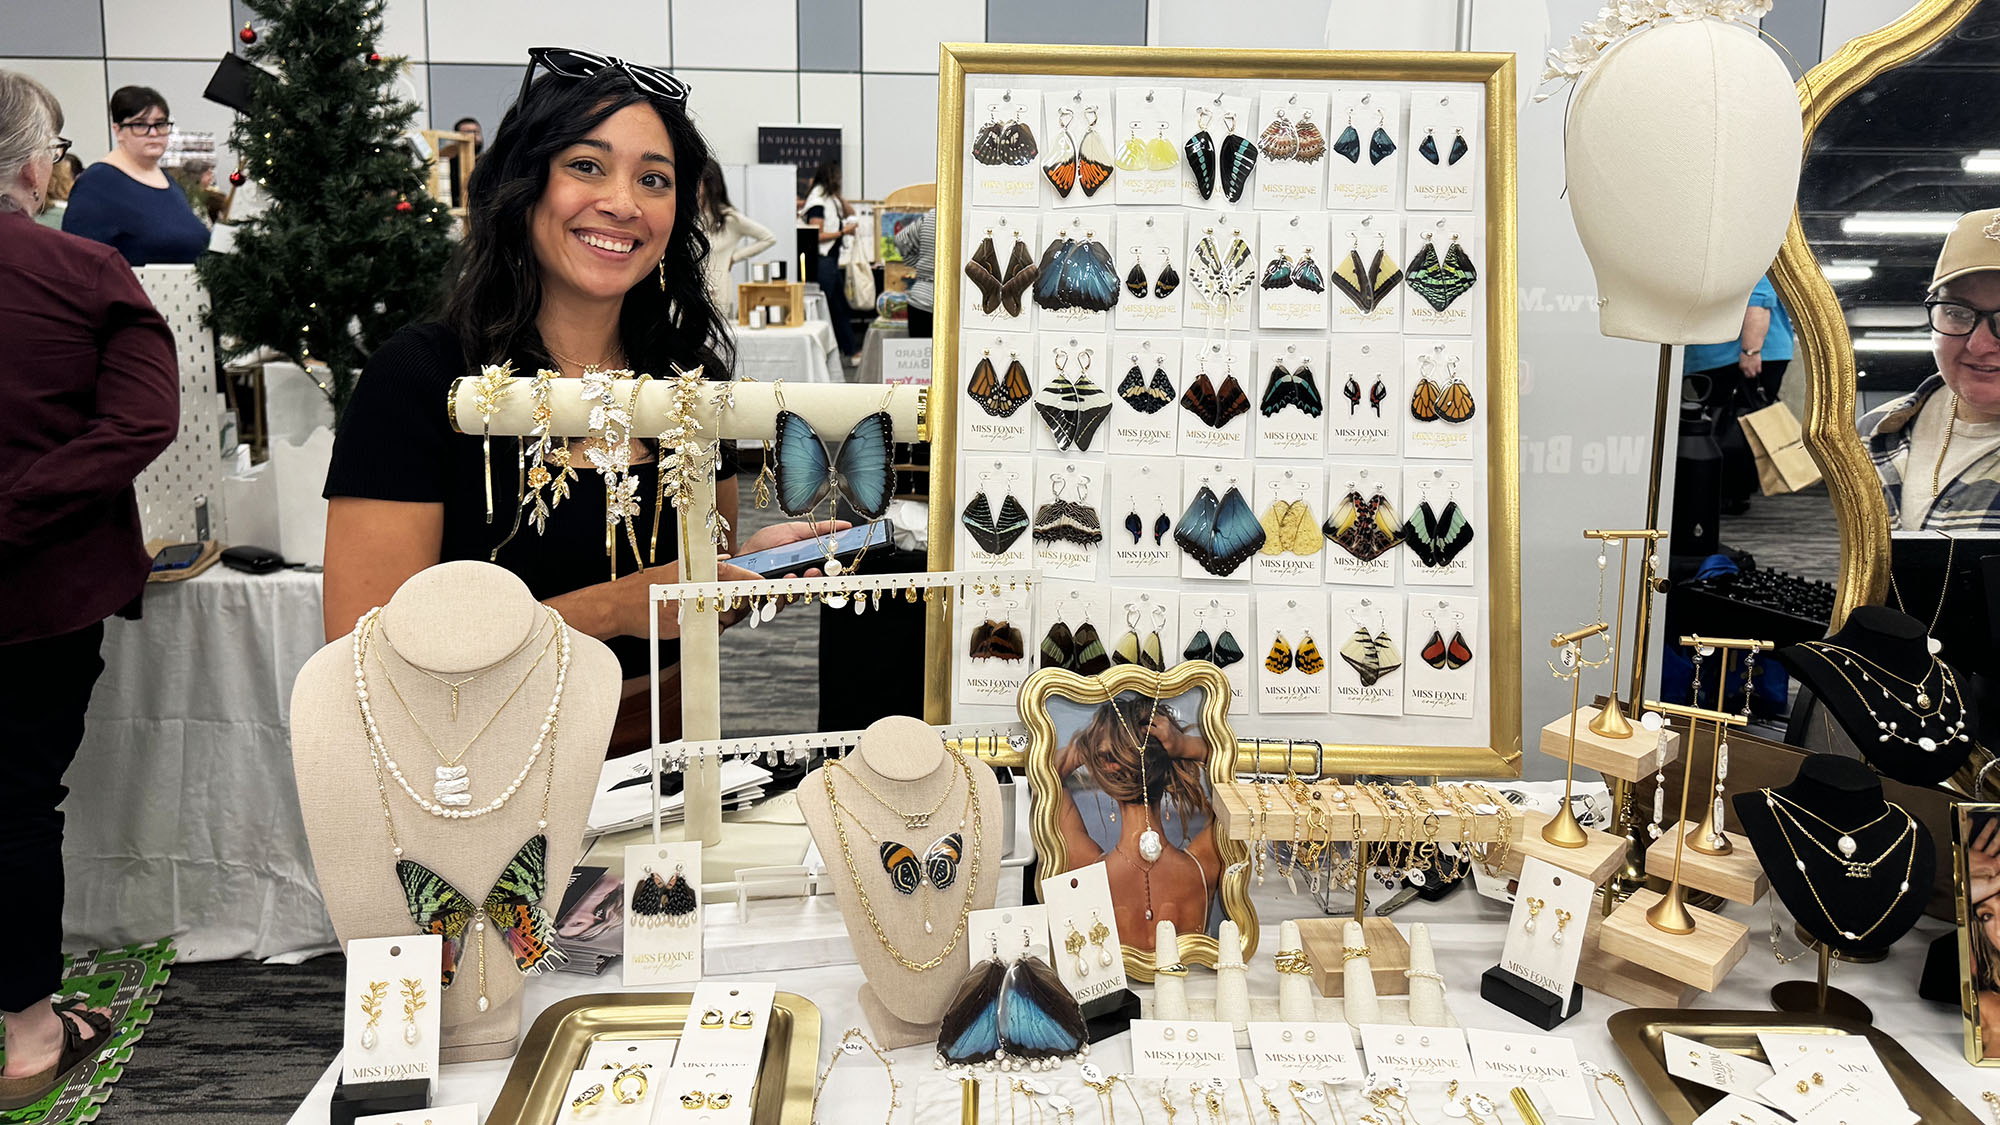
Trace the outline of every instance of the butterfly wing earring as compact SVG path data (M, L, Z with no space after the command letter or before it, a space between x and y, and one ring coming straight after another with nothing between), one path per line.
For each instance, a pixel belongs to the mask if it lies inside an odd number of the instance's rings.
M1292 649L1280 632L1275 638L1264 663L1267 670L1274 674L1281 674L1292 669L1294 658Z
M1289 121L1283 109L1273 110L1273 119L1260 134L1259 146L1264 157L1273 160L1288 160L1296 156L1299 143L1296 130Z
M1183 143L1183 152L1192 173L1197 189L1204 201L1212 197L1216 181L1216 144L1209 130L1210 112L1206 106L1196 107L1197 130Z
M1063 108L1058 110L1059 135L1054 145L1054 157L1043 165L1043 173L1061 197L1067 198L1075 187L1077 176L1077 152L1071 129L1074 113L1071 109Z
M1293 284L1292 277L1293 266L1292 261L1282 245L1277 249L1277 256L1272 259L1265 270L1260 283L1263 289L1272 290L1289 287Z
M1171 256L1163 246L1162 250L1163 264L1155 278L1154 287L1154 296L1164 300L1175 292L1180 282L1180 277L1173 267Z
M1000 302L1009 317L1019 317L1022 312L1022 299L1038 277L1040 271L1025 240L1016 231L1013 249L1003 275L1000 290Z
M1440 163L1440 155L1437 148L1434 131L1428 131L1418 149L1419 154L1431 164L1436 165Z
M1353 110L1349 109L1346 124L1331 147L1333 151L1355 164L1359 162L1361 147L1360 136L1353 123Z
M1123 144L1116 159L1116 166L1129 172L1144 169L1147 157L1145 144L1139 139L1137 122L1132 122L1127 140Z
M1111 178L1113 171L1110 155L1097 128L1098 108L1091 105L1085 109L1086 130L1078 146L1076 176L1086 197L1092 197Z
M1257 147L1236 132L1234 113L1224 113L1226 136L1221 148L1221 172L1225 196L1231 204L1240 201L1258 157Z
M1293 283L1300 288L1316 294L1325 292L1325 279L1319 266L1312 256L1312 248L1308 246L1297 261L1293 271Z
M1147 171L1162 172L1174 168L1180 160L1171 142L1166 135L1169 128L1169 122L1159 122L1157 136L1147 141L1145 146Z
M1312 121L1310 111L1306 110L1302 114L1296 130L1297 142L1295 158L1302 163L1313 164L1321 159L1326 149L1326 142L1323 134Z
M1455 135L1451 145L1446 163L1450 165L1455 165L1468 154L1469 149L1462 128L1454 131Z
M1379 164L1395 152L1397 147L1393 139L1386 130L1386 119L1384 111L1378 110L1378 126L1371 136L1369 154L1370 164Z
M1134 263L1127 275L1125 281L1126 290L1136 299L1144 299L1148 292L1148 281L1139 258L1141 249L1135 246L1133 249Z

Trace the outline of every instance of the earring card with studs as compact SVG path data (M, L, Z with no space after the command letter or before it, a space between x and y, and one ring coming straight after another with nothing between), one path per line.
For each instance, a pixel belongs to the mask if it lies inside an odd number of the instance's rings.
M1089 1016L1093 1003L1128 990L1121 940L1104 862L1070 870L1041 881L1041 900L1047 905L1051 929L1053 964L1063 982Z
M700 1070L735 1067L754 1067L764 1053L764 1041L773 1024L773 1004L777 993L774 985L768 983L705 981L695 986L689 1008L699 1018L693 1019L683 1028L675 1062L676 1070Z
M1517 979L1559 999L1568 999L1574 989L1587 921L1595 902L1598 886L1578 876L1535 858L1524 860L1498 966Z
M1455 1027L1420 1027L1385 1024L1364 1024L1359 1027L1367 1069L1373 1081L1401 1077L1411 1082L1472 1081L1475 1077L1464 1031Z
M932 478L936 565L987 549L1001 494L967 520L977 475L959 452L998 445L990 407L1010 408L1004 357L991 339L1018 231L1034 230L1019 286L1037 341L1024 365L1030 445L1018 489L1032 494L1052 472L1078 460L1100 468L1102 549L1065 577L1194 595L1225 589L1382 590L1408 603L1462 594L1473 615L1439 639L1456 656L1519 649L1518 441L1516 382L1514 63L1503 55L947 44L940 57L939 287L933 453L960 461L957 479ZM1445 670L1466 682L1446 707L1406 689L1387 707L1355 708L1330 742L1326 706L1298 712L1254 689L1242 697L1261 734L1321 740L1351 767L1398 774L1505 776L1518 773L1520 662L1465 658ZM1390 566L1335 572L1345 469L1396 480L1378 530ZM934 721L1005 721L1015 708L957 673L957 659L931 661L926 712ZM1363 683L1377 668L1330 658L1354 631L1321 596L1311 631L1333 684ZM1323 481L1276 511L1256 481L1268 469ZM958 605L934 608L928 641L933 658L966 641ZM1033 196L995 197L991 169L1009 162L1034 174ZM1253 602L1233 637L1247 653L1274 633ZM1180 463L1180 483L1162 491L1144 485L1157 457ZM1427 515L1406 480L1444 469ZM1425 637L1405 637L1407 613L1387 629L1389 649L1421 651ZM1229 663L1224 676L1251 680L1267 652ZM1089 441L1080 440L1085 415L1102 419ZM1067 354L1059 371L1049 338L1060 336ZM1024 633L1045 636L1050 623L1028 620Z
M439 1029L443 999L439 981L442 973L443 939L438 934L354 940L347 945L347 985L343 1004L344 1038L342 1082L352 1085L411 1079L430 1080L437 1076L440 1044ZM470 942L475 935L468 933L468 950L458 961L462 972L471 966Z

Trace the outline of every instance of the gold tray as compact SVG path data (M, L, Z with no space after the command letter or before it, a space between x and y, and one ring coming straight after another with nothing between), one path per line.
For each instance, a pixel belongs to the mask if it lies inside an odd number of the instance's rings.
M557 1118L570 1079L594 1042L680 1037L692 996L689 992L584 994L544 1009L528 1032L485 1125L549 1125ZM811 1125L811 1108L819 1051L821 1016L815 1004L794 993L776 992L756 1083L752 1121L758 1125Z
M1724 1096L1720 1091L1670 1076L1665 1067L1662 1035L1671 1032L1717 1049L1767 1062L1757 1037L1758 1032L1801 1034L1847 1034L1866 1037L1893 1078L1910 1109L1927 1125L1949 1122L1959 1125L1981 1125L1977 1118L1892 1039L1868 1025L1820 1014L1689 1009L1630 1009L1613 1014L1606 1023L1612 1037L1663 1114L1674 1125L1689 1125Z

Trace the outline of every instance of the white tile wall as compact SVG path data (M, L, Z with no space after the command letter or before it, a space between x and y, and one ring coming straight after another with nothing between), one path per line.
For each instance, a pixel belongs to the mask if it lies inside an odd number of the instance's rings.
M757 128L758 124L792 123L798 120L798 77L795 71L755 72L676 69L695 88L690 103L691 114L711 146L716 160L725 164L755 163L757 155Z
M101 60L36 58L20 59L0 57L0 67L25 73L46 85L57 97L66 118L62 134L74 142L74 152L87 164L104 155L111 145L104 80L105 65Z
M383 29L378 48L382 54L407 57L416 61L423 61L428 54L427 39L428 34L425 0L387 0L383 17Z
M859 74L800 73L800 122L819 125L839 125L842 129L842 165L844 181L860 186L866 184L867 165L861 141L863 135L861 79Z
M868 74L863 76L863 150L865 174L862 191L865 198L880 199L897 188L936 180L936 124L937 78L933 75L900 75Z
M232 8L228 0L102 0L106 55L110 57L147 58L216 59L234 48Z
M716 68L794 71L798 65L797 0L677 0L673 6L673 56L676 67Z
M984 42L986 0L926 0L922 3L912 3L908 0L863 0L862 69L869 73L936 73L940 42Z
M586 3L534 0L502 4L487 0L427 0L430 61L524 64L527 48L542 45L561 45L614 55L654 65L671 65L668 26L668 6L660 0L590 0Z
M1257 0L1256 4L1218 3L1213 0L1156 0L1149 41L1155 45L1201 47L1317 48L1323 42L1330 4L1357 11L1364 6L1357 0ZM1456 5L1433 1L1427 4L1394 5L1385 7L1428 7L1450 11Z

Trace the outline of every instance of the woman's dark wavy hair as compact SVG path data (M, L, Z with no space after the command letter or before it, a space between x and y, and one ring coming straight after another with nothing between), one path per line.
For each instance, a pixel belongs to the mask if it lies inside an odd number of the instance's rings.
M641 373L668 377L670 362L685 370L701 365L708 378L729 378L730 338L705 286L704 262L711 248L696 219L698 181L710 159L709 147L680 104L647 95L615 67L582 80L543 74L507 112L477 163L468 188L468 233L456 252L452 279L443 298L442 319L458 338L470 364L513 362L523 373L555 365L535 327L542 297L540 270L531 242L529 214L547 188L553 158L627 106L646 103L659 114L673 146L676 189L675 219L665 253L664 290L657 271L647 273L624 297L619 333L628 366Z

